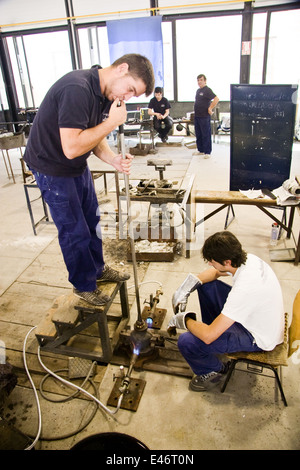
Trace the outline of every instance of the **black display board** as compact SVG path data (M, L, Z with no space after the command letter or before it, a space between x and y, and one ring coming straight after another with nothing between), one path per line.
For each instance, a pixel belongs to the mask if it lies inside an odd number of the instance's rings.
M231 131L230 164L230 190L262 189L266 188L272 190L280 186L290 175L290 171L297 99L297 85L241 85L231 85Z

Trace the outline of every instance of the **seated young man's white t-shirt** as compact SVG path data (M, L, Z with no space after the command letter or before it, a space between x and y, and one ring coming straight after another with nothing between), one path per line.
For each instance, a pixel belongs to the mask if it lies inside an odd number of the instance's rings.
M222 314L243 325L253 336L258 347L264 350L272 350L278 344L283 343L284 325L284 311L282 293L281 287L275 274L269 265L253 254L248 254L246 263L239 267L233 277L233 285L222 311Z

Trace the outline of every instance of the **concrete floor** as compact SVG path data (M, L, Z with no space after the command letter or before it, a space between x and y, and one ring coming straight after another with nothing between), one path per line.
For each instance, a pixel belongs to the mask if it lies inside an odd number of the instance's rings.
M132 376L147 381L137 412L120 409L114 416L99 408L90 423L78 433L63 439L52 439L77 431L92 413L94 405L82 396L63 403L52 403L39 395L42 413L42 435L46 440L39 440L35 447L39 450L67 450L87 436L103 432L116 432L128 434L140 440L151 450L300 450L300 371L298 361L292 357L282 371L284 388L288 404L287 408L276 393L273 379L242 372L235 373L223 395L218 388L210 392L196 393L188 390L189 378L145 370L134 370ZM5 344L7 360L15 367L19 382L7 399L3 413L4 420L23 434L36 436L38 423L35 398L22 363L22 349L26 334L42 320L57 297L72 292L57 241L55 226L39 224L37 237L33 233L25 199L18 151L9 151L16 176L16 185L8 178L1 157L0 161L1 213L2 217L0 254L1 266L0 293L0 339ZM197 236L189 259L177 254L173 262L152 262L139 265L141 303L157 290L157 282L161 283L163 291L159 306L168 310L162 329L166 328L168 320L172 314L171 299L173 292L189 272L198 273L206 266L198 253L203 239L224 227L225 210L198 227ZM294 297L299 289L300 269L291 262L270 262L269 241L272 221L255 207L236 206L234 219L229 228L240 240L246 250L259 256L271 264L279 279L283 290L286 311L291 312ZM230 144L226 136L214 143L212 157L206 160L200 156L192 157L192 150L183 145L179 147L160 147L157 156L172 159L173 165L166 171L166 177L171 180L195 174L195 188L202 189L227 190L229 186ZM119 371L119 365L97 366L96 386L99 390L100 400L105 406L114 383L113 378ZM37 388L40 380L46 373L39 365L36 357L38 345L33 331L27 341L28 366ZM134 161L131 180L147 178L152 170L146 164L147 157L137 156ZM300 175L300 143L294 143L291 176ZM72 392L62 384L48 385L49 395L55 399ZM49 369L56 370L65 362L61 356L41 355ZM132 277L128 282L131 306L131 324L137 319ZM199 312L198 301L193 293L187 307ZM197 207L197 220L212 207ZM294 225L295 236L298 237L300 222L297 212ZM276 248L294 245L283 237ZM93 157L90 161L90 168L101 168ZM127 264L126 260L119 260L122 266ZM14 438L11 449L17 445ZM109 183L113 189L113 179Z

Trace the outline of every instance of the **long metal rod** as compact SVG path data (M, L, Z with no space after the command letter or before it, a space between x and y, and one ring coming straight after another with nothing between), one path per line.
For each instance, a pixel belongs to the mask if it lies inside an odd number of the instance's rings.
M127 207L128 229L130 239L132 259L134 276L134 281L136 298L138 317L138 321L142 323L142 318L140 302L139 289L137 272L136 257L134 239L134 233L132 224L131 213L131 206L129 184L129 178L127 174L124 174L125 187ZM124 128L122 124L119 128L119 135L120 139L122 159L126 159L125 145L124 134Z

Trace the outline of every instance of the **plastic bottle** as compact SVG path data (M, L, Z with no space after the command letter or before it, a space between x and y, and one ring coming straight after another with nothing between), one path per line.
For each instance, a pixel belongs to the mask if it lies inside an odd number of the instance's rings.
M270 245L272 246L276 246L278 240L279 234L279 230L280 228L278 224L277 223L273 223L272 226L270 241Z

